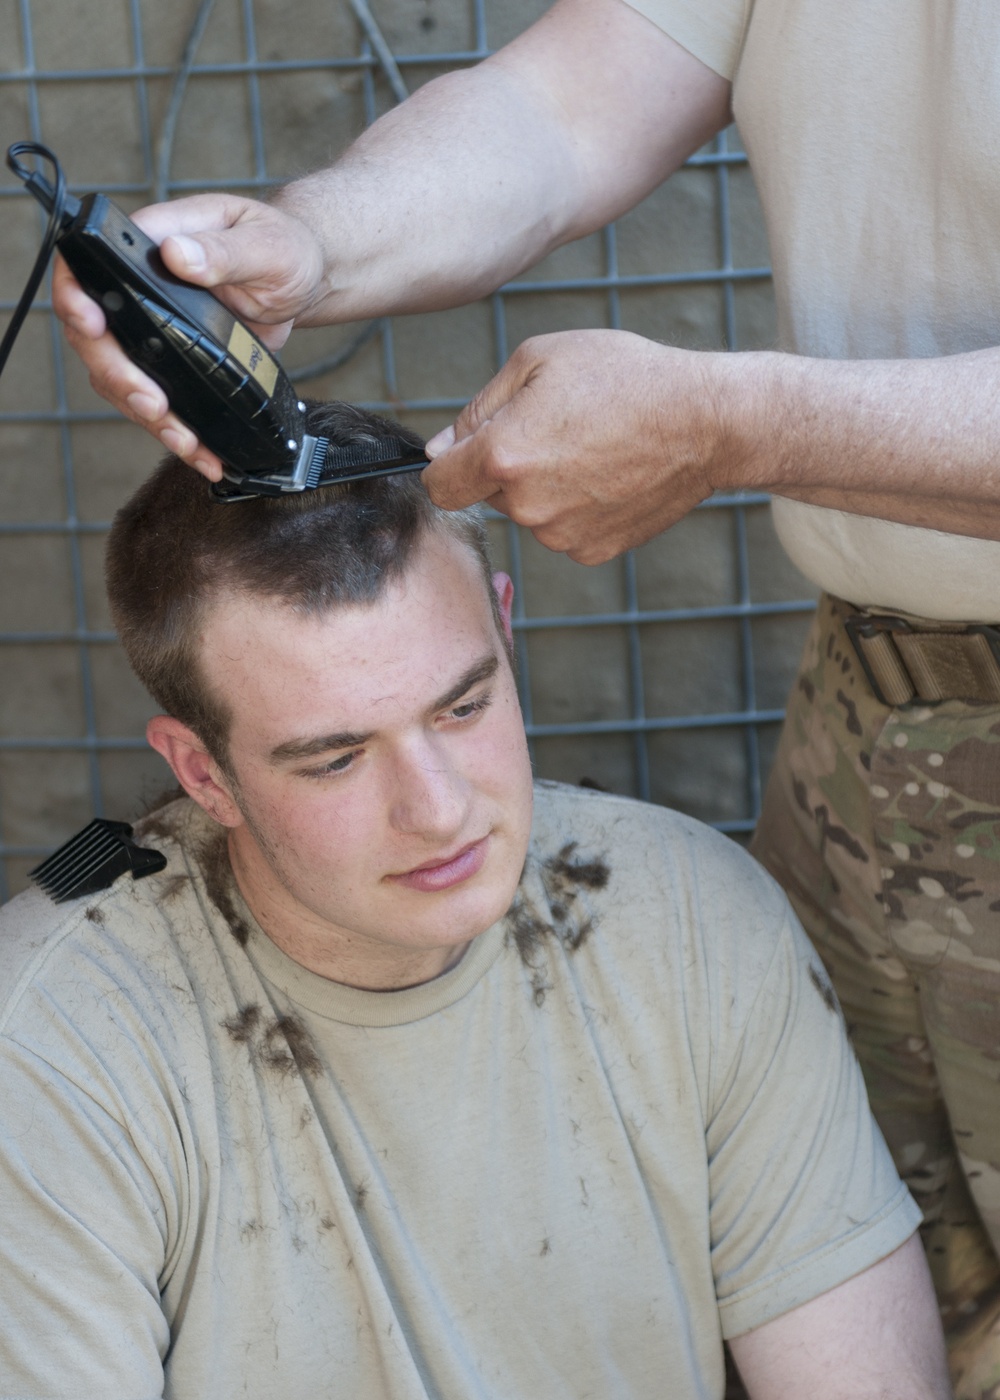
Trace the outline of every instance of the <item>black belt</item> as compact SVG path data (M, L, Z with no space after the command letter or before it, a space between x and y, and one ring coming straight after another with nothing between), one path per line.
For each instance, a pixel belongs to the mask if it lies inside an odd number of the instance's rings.
M932 703L950 699L1000 704L1000 626L981 624L957 624L908 619L898 616L855 612L844 617L846 630L876 697L887 706L899 706L914 702Z

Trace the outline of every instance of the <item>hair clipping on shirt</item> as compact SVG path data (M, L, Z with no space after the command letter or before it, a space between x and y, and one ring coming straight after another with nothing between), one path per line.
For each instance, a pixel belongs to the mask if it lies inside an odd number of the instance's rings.
M136 880L163 870L167 863L166 856L155 850L141 847L131 840L133 829L128 823L96 818L28 874L56 903L109 888L119 876L130 870Z

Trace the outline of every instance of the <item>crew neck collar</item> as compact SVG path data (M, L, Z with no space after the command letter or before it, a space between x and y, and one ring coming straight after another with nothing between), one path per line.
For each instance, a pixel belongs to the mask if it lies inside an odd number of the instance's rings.
M365 990L341 984L309 970L293 960L272 941L246 908L246 917L249 934L246 951L257 972L268 982L299 1005L316 1015L353 1025L371 1027L390 1027L420 1020L439 1012L463 998L490 968L502 950L506 936L505 919L501 920L473 939L456 965L432 980L411 987L384 991Z

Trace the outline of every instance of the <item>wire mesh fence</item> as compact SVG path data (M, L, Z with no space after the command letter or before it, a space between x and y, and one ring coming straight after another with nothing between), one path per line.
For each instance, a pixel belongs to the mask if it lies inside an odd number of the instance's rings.
M58 153L75 194L99 187L130 210L154 199L219 188L252 195L326 160L406 93L445 70L478 61L529 23L543 6L493 0L177 0L168 8L148 0L0 0L0 128L5 146L15 139L42 140ZM498 516L490 525L499 562L515 579L516 639L523 705L537 770L544 776L587 782L682 807L738 836L751 829L812 595L773 539L764 497L715 498L666 535L608 565L586 570L550 553ZM63 346L46 295L36 301L0 387L0 438L5 484L0 511L0 862L4 895L20 888L30 865L95 813L127 818L168 776L141 737L151 703L128 673L111 631L101 583L101 542L114 509L156 460L156 445L92 395L80 364ZM525 337L539 332L592 326L627 329L690 348L754 349L771 344L774 332L765 240L744 153L730 130L618 224L562 249L482 302L453 311L295 333L284 357L297 386L315 397L345 398L396 415L427 435L451 419ZM8 319L34 257L42 226L38 209L12 177L0 181L5 256L0 265L0 311Z

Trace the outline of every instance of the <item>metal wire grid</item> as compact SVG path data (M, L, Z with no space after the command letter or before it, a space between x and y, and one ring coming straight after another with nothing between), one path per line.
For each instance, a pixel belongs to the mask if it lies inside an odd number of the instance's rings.
M558 736L624 734L631 737L636 795L651 795L648 736L659 731L738 728L744 736L747 775L746 816L713 823L731 834L750 831L759 811L762 779L757 730L783 718L781 709L760 709L756 701L752 623L755 618L811 611L812 599L759 603L751 595L746 511L767 501L765 496L715 497L699 509L731 509L735 519L737 599L729 605L641 609L633 556L624 560L625 606L620 612L530 617L525 610L519 531L506 521L508 563L516 588L514 627L523 707L529 740ZM411 67L443 69L479 61L488 55L486 0L472 0L475 44L470 50L411 54L391 53L365 0L348 0L360 25L358 52L308 60L263 61L256 50L253 0L240 0L246 51L243 62L197 63L196 50L215 0L201 0L182 59L175 69L146 62L139 0L128 0L134 61L127 67L47 71L36 66L32 36L31 0L18 0L25 66L0 74L0 85L18 84L27 92L31 139L45 141L39 109L39 88L84 79L134 83L145 179L136 183L102 183L105 193L162 198L204 188L204 182L169 178L173 129L187 82L198 77L243 75L247 84L254 169L251 179L213 180L212 187L267 190L282 173L266 170L259 78L265 74L337 69L360 73L367 121L377 117L376 82L386 79L397 100L405 95L405 72ZM67 399L63 344L56 319L49 315L56 403L52 411L0 413L0 423L54 424L58 428L67 513L63 520L0 524L0 535L63 535L69 544L75 626L70 631L0 631L0 646L69 642L78 645L82 680L84 733L76 737L0 738L0 750L81 752L87 756L90 804L96 816L104 812L99 756L102 752L145 748L139 736L99 736L89 647L115 642L114 633L89 628L84 600L81 537L105 532L109 522L82 522L77 513L71 425L114 420L111 409L72 410ZM746 162L743 152L731 149L724 132L709 151L695 155L688 165L712 168L717 184L719 257L715 266L672 273L625 275L619 271L615 227L603 232L604 272L599 276L510 283L491 297L495 362L499 367L509 355L505 312L509 299L540 293L600 291L606 295L608 325L621 327L620 293L626 289L715 284L722 289L726 348L737 349L735 289L739 282L758 282L770 276L768 267L734 267L729 200L729 170ZM626 718L540 724L534 720L527 638L532 631L596 627L624 628L627 636L631 714ZM640 629L652 623L700 622L731 618L739 623L742 706L734 712L660 717L646 713ZM465 405L462 397L405 398L399 391L392 322L385 318L365 327L343 351L298 371L300 381L335 367L374 335L380 340L385 397L366 406L383 411L427 410L452 414ZM172 99L158 141L151 128L147 84L153 78L173 78ZM4 857L44 855L52 845L22 845L0 841L0 897L7 897ZM0 188L0 199L28 197L19 190Z

